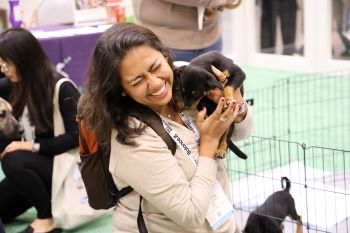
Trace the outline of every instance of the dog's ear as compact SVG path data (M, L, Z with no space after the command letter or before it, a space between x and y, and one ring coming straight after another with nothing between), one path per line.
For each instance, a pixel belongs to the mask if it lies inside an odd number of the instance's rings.
M181 78L181 76L184 70L187 66L185 65L179 67L175 67L173 73L174 73L174 77L177 78Z
M211 88L209 89L216 87L220 89L221 90L223 90L223 87L220 82L216 79L215 75L211 75L213 76L210 76L210 78L206 80L206 84Z

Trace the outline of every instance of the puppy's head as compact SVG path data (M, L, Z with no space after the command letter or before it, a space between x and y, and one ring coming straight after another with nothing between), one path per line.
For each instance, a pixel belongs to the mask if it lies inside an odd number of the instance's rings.
M244 72L228 58L221 54L220 52L212 51L199 56L193 60L187 65L175 68L174 73L173 99L175 104L174 103L176 109L181 110L184 108L194 108L205 94L212 88L216 88L223 89L222 85L212 71L212 65L224 73L228 80L226 85L231 86L235 89L242 86L245 76Z
M2 98L0 98L0 138L6 138L13 139L20 138L23 132L23 129L19 123L15 118L12 113L12 108L10 104L5 100Z

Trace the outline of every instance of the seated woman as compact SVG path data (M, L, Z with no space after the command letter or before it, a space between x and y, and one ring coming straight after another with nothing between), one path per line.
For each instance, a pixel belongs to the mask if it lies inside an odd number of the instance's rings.
M0 217L4 223L8 223L31 207L35 208L37 212L37 217L23 232L60 232L60 229L55 229L51 211L51 188L54 156L78 146L78 128L75 120L76 114L76 105L80 95L77 89L69 82L64 82L59 89L59 107L64 120L65 134L55 137L53 121L53 95L56 82L63 77L55 69L44 52L37 39L27 30L20 28L14 28L3 31L0 35L0 62L1 72L6 76L0 86L0 96L5 97L12 105L14 114L19 120L23 126L24 130L23 136L14 140L0 139L1 163L5 177L0 183Z
M87 127L91 128L99 143L111 146L110 162L109 169L119 190L130 185L134 191L119 199L113 214L113 232L143 232L147 228L148 232L224 232L231 233L240 231L233 214L228 175L224 160L216 159L215 154L221 136L231 124L235 124L234 139L243 139L251 133L252 116L250 107L238 115L238 106L243 100L239 90L235 92L236 99L230 103L228 108L222 112L224 101L222 90L216 89L210 90L209 97L218 104L214 114L206 117L206 108L199 112L192 110L182 114L175 111L172 101L172 89L174 77L172 60L167 49L152 31L141 26L126 23L115 25L106 31L99 39L93 52L89 68L86 92L82 100L84 121ZM141 104L160 115L164 126L177 144L174 156L160 136L148 126L131 116L133 106ZM222 72L213 67L214 74L222 81L226 78Z

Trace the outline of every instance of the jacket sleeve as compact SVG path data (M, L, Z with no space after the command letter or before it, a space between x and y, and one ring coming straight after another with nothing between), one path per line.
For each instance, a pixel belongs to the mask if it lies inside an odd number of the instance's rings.
M141 145L133 146L123 145L114 141L116 136L112 134L112 143L111 156L119 156L115 165L110 165L110 170L113 175L121 179L125 183L129 185L162 213L176 223L187 229L194 229L200 226L205 220L213 192L213 185L216 179L217 167L215 160L206 157L200 156L193 176L189 181L186 177L183 170L177 162L176 154L182 153L181 149L177 147L177 152L174 157L164 143L155 132L148 127L145 133L137 138L137 142Z
M40 144L40 148L39 153L43 154L54 155L62 153L66 151L74 148L78 146L78 126L76 121L77 107L77 103L80 95L77 89L69 82L64 82L61 86L59 92L59 106L62 116L64 123L65 130L65 134L60 135L56 137L48 138L39 138L38 141Z
M235 123L234 131L233 132L231 138L232 141L237 141L245 139L251 135L253 126L253 115L251 106L248 105L247 104L248 108L247 114L244 120L239 123Z

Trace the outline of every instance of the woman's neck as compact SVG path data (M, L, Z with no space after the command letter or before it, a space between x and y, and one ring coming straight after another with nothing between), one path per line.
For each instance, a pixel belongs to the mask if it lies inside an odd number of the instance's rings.
M178 123L182 124L182 121L178 114L173 108L172 106L167 105L165 106L160 110L159 114L166 118L167 118Z

